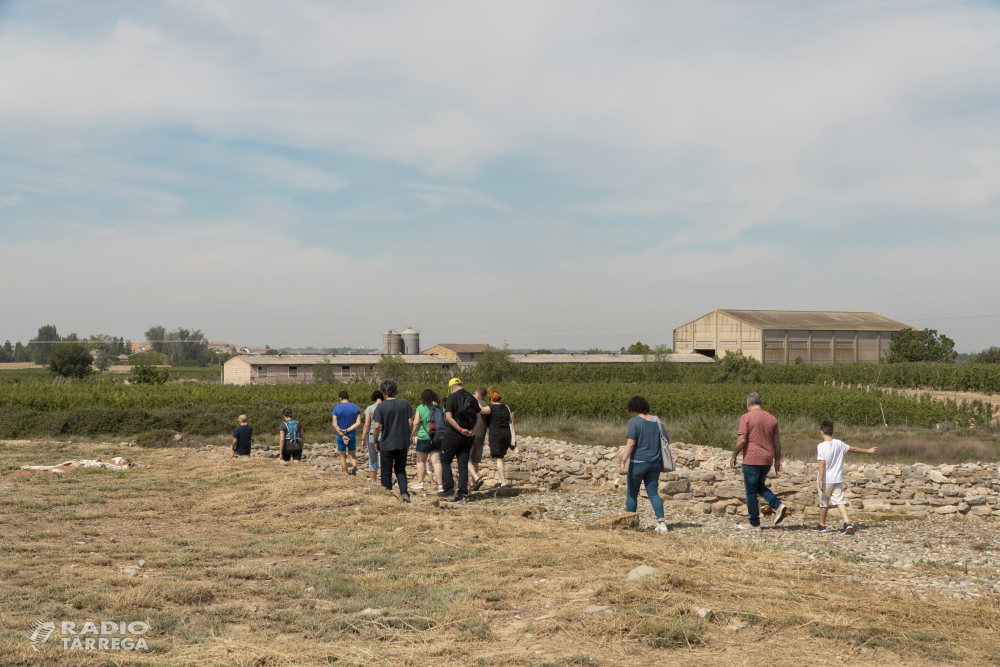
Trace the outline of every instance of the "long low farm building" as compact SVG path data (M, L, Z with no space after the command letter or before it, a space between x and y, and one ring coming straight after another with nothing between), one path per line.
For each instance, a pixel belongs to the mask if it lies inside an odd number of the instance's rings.
M374 376L376 365L384 358L379 354L362 355L244 355L230 359L223 365L222 380L225 384L249 385L254 384L310 383L316 381L316 367L322 367L326 377L334 381L347 382L357 378L370 378ZM640 355L606 354L513 354L510 359L528 366L566 364L633 364L642 363L652 358ZM431 366L458 373L463 368L475 365L476 361L450 358L442 355L424 353L413 355L393 355L410 365L421 366ZM666 361L677 363L713 363L712 359L701 354L665 354Z
M768 364L786 364L801 363L817 365L844 363L877 363L887 355L892 336L895 332L912 327L871 312L748 310L716 310L674 330L673 339L674 351L722 357L729 351L738 352Z
M383 357L379 354L359 355L243 355L229 359L223 366L222 382L226 384L246 385L257 384L313 383L315 379L315 369L321 366L331 379L346 383L356 378L373 376L376 366ZM443 356L418 354L414 355L397 355L407 364L437 367L452 370L456 363Z

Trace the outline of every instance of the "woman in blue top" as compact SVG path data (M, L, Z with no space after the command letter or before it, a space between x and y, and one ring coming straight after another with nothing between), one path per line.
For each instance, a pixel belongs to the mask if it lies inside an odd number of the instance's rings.
M619 473L625 475L627 465L627 489L626 512L637 512L640 484L645 485L646 493L658 520L657 533L667 533L662 500L658 493L659 475L662 469L660 446L661 426L657 418L650 415L650 407L648 401L640 396L635 396L629 401L627 409L633 416L628 425L626 447L620 463Z

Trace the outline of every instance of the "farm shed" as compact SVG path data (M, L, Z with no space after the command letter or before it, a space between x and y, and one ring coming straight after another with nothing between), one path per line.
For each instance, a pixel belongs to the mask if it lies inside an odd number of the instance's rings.
M488 349L495 349L487 344L440 344L421 352L425 355L439 355L447 358L462 367L469 366L474 366L478 361L482 359L484 352Z
M378 354L360 355L244 355L232 358L223 364L222 383L239 385L260 384L310 383L315 380L314 371L317 366L328 365L333 378L345 382L361 376L370 375L383 356ZM416 365L441 367L451 369L455 365L450 359L436 355L400 355L404 362Z
M651 356L647 358L642 355L614 354L512 354L511 359L526 365L585 364L589 365L600 364L629 364L640 363L653 357ZM713 363L712 359L703 355L691 353L692 354L665 354L666 361L677 363Z
M887 355L892 334L909 326L871 312L791 311L769 310L717 310L673 330L673 350L678 353L693 353L723 357L727 351L737 351L768 364L792 364L798 359L807 364L864 363L877 363Z

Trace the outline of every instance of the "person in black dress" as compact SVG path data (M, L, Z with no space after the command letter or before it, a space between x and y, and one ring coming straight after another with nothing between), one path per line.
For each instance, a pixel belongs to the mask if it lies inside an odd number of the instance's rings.
M513 413L509 406L501 404L501 394L496 390L492 390L489 395L490 405L482 409L481 414L485 415L488 427L488 435L490 454L496 465L498 480L501 486L507 486L508 482L505 477L504 458L509 451L517 445L513 441L513 433L512 428L516 425Z

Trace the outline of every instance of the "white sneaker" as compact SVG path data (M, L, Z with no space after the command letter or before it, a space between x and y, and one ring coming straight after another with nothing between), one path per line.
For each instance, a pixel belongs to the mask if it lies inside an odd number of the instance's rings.
M655 529L655 532L659 534L665 534L669 531L665 523L658 523L658 524Z
M424 489L424 485L423 481L418 483L412 484L410 488L414 490L422 490Z
M444 489L443 484L439 484L438 487L438 491L439 493L444 491Z
M760 531L762 527L758 526L753 526L749 524L739 524L737 529L748 531Z

